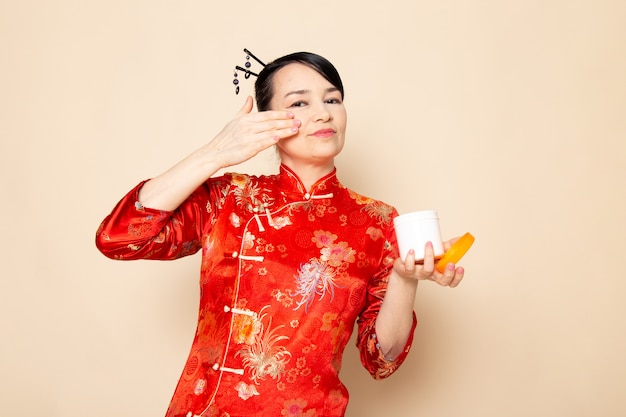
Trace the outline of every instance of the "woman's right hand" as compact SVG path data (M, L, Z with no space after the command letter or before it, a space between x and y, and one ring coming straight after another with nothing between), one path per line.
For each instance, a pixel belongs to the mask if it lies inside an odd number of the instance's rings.
M253 103L252 97L248 96L244 104L232 121L228 123L214 139L198 151L212 160L222 168L242 163L275 144L280 140L297 134L301 121L294 119L293 113L282 111L266 111L252 113Z

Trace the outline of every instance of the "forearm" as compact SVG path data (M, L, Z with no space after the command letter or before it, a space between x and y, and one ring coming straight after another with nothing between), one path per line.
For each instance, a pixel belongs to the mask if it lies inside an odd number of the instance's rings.
M167 211L172 211L179 207L192 193L210 177L216 173L221 167L214 159L207 155L207 149L200 149L181 161L165 172L145 183L139 193L139 201L145 207Z
M395 359L403 350L410 335L413 325L413 311L418 280L402 278L393 269L389 277L386 294L376 320L376 332L378 341L381 350L386 358Z

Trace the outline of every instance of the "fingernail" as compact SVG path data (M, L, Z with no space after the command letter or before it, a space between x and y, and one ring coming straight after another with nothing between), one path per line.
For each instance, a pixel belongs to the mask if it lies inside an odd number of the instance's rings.
M296 126L295 126L291 128L291 131L294 132L298 132L299 128Z
M287 118L293 118L294 116L295 115L291 112L287 112Z
M449 271L453 271L455 269L455 265L453 263L449 263L447 266L447 268Z
M299 126L297 127L301 126L301 121L297 119L294 119L293 124L295 126Z

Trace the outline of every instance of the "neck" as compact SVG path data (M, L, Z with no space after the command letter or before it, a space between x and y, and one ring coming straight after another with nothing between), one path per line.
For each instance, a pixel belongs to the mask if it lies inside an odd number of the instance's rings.
M288 161L283 159L281 162L295 173L300 179L307 190L311 190L312 186L320 179L330 173L334 170L334 161L332 160L325 164L303 163L294 163L294 161Z

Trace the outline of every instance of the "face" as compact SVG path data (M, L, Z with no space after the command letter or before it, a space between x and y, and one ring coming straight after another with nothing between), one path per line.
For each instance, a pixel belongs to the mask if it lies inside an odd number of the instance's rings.
M282 162L293 168L303 164L334 167L334 158L343 149L347 117L340 91L316 71L305 65L293 62L277 71L273 80L273 94L270 104L271 110L286 110L292 112L301 125L298 134L292 137L281 140L277 145Z

